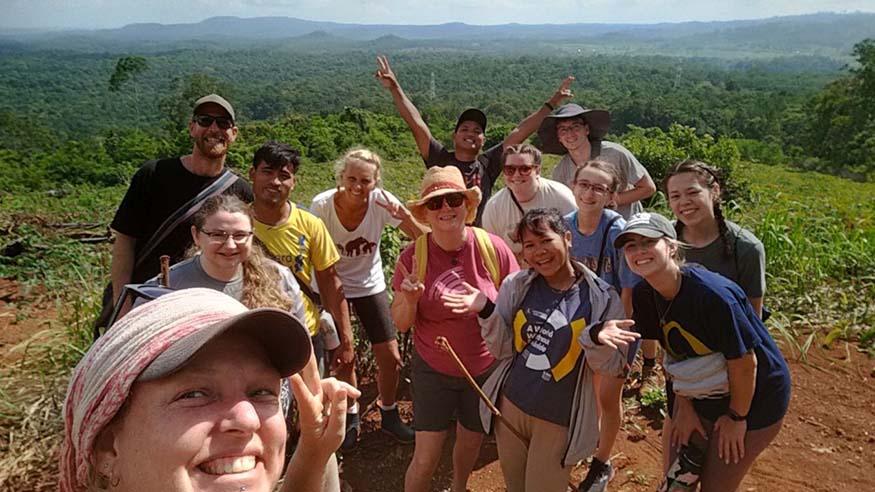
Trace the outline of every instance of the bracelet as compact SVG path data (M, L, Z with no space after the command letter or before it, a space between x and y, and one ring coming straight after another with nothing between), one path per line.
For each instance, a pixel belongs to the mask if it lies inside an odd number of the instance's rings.
M726 413L727 416L732 420L738 422L746 421L748 417L748 415L743 416L739 414L734 410L730 408L729 408Z
M547 102L544 102L544 106L546 106L550 111L554 111L555 109L555 108L549 101L545 101Z

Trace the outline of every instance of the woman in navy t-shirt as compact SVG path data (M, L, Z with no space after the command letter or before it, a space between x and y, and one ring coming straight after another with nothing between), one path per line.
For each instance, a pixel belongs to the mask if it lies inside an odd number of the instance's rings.
M615 241L616 247L622 247L630 268L646 280L635 287L633 297L635 329L646 339L657 339L664 348L669 414L663 430L665 448L670 450L664 465L667 471L681 447L700 438L695 433L707 439L700 478L703 490L735 490L756 458L779 433L791 394L789 370L781 353L740 287L724 277L700 267L684 265L674 228L665 217L654 213L640 213L631 218Z

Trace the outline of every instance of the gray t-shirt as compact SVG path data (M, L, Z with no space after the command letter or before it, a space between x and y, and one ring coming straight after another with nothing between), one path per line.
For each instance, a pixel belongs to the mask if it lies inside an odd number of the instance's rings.
M589 159L600 159L614 164L620 173L622 182L618 189L624 191L634 188L634 184L650 174L629 150L619 144L606 141L602 141L598 143L593 142L592 153ZM552 175L553 180L561 182L573 190L574 185L573 181L577 166L569 154L565 154L554 169ZM639 200L629 204L618 206L615 210L621 214L627 220L636 213L643 211L643 207Z
M697 263L712 271L720 274L738 284L749 298L756 298L763 297L766 289L765 274L765 253L763 244L749 231L732 222L727 220L728 238L734 248L734 255L727 257L724 253L724 244L722 236L715 239L712 243L700 248L689 248L684 250L684 255L688 263ZM682 231L679 238L683 240Z

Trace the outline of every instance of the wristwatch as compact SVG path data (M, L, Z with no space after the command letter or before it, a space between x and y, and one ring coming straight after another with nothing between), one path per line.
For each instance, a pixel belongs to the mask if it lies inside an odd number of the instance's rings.
M729 408L726 413L727 416L732 420L737 422L746 421L748 417L748 415L743 415L743 416L739 414L734 410L730 408Z

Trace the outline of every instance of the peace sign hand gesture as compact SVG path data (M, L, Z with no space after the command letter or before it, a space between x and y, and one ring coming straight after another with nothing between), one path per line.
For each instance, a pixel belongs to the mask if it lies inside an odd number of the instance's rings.
M410 217L410 213L404 206L397 202L391 201L383 189L379 189L380 192L384 201L375 200L375 204L388 211L391 217L397 220L403 221L408 219Z
M398 263L399 273L403 276L400 293L404 296L408 303L412 304L416 304L424 292L424 284L418 279L417 275L409 272L402 261L399 259Z
M384 55L378 55L377 60L378 68L375 74L375 78L379 81L384 88L391 90L400 87L396 77L389 64L388 58Z
M453 292L445 292L441 297L444 307L451 309L454 314L461 314L478 313L483 310L488 299L481 291L464 281L461 286L465 289L463 293Z
M570 87L575 78L574 76L568 75L562 82L559 87L549 100L550 105L555 108L561 105L565 100L574 97Z

